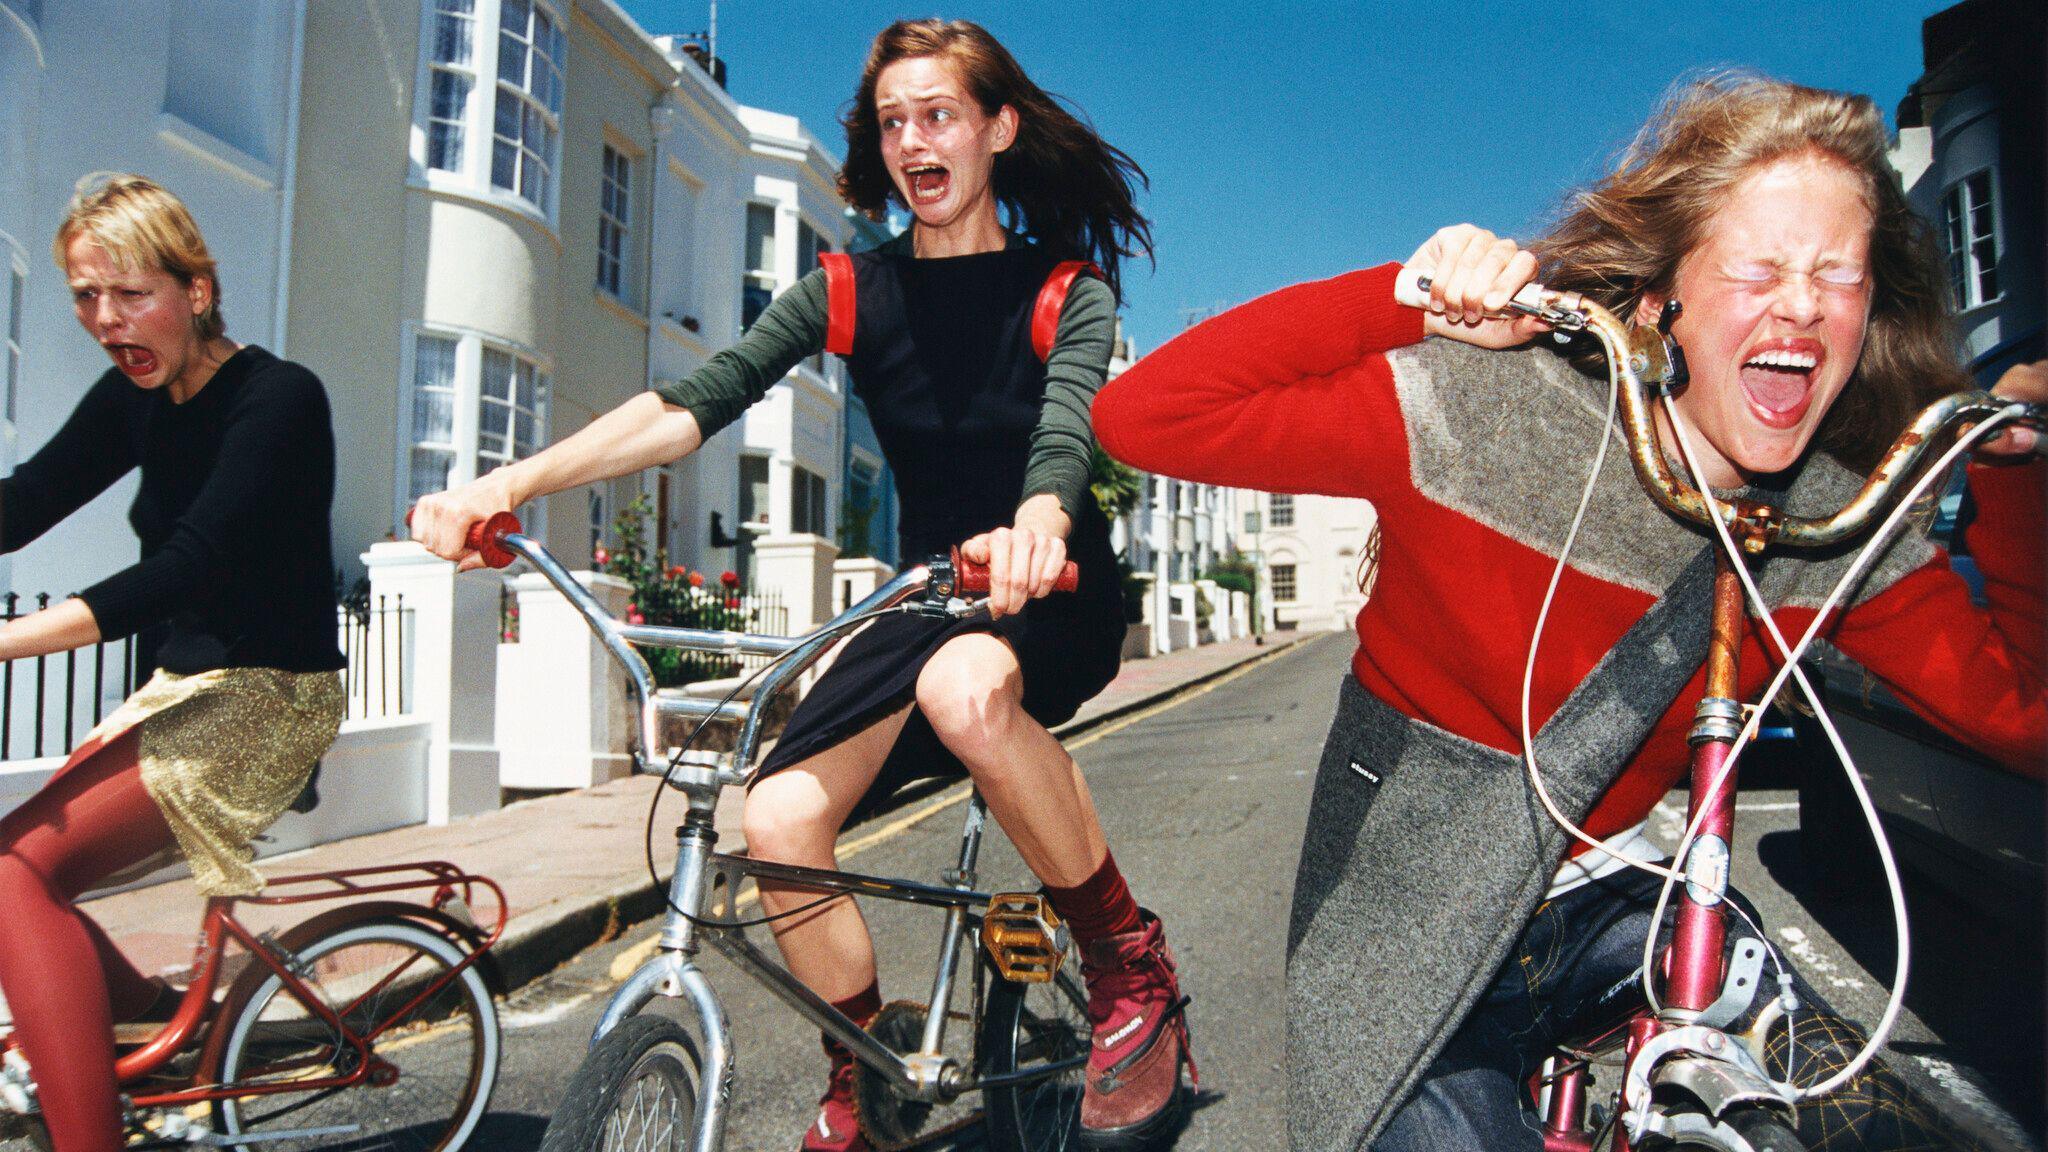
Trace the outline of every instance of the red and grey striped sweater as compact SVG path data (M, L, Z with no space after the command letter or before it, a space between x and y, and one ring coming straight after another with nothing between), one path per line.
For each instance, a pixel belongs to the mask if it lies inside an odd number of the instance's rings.
M1490 747L1518 753L1521 672L1540 603L1600 434L1605 392L1544 348L1495 353L1423 336L1422 313L1393 302L1394 264L1276 291L1181 334L1104 387L1092 408L1098 438L1111 455L1144 469L1220 485L1365 498L1376 506L1382 536L1377 584L1358 618L1354 675L1367 690L1404 713ZM1967 541L1985 576L1989 610L1975 606L1943 554L1909 531L1876 566L1826 636L1940 729L2027 775L2041 776L2048 721L2043 682L2044 466L2038 461L2019 467L1972 466L1970 482L1980 510ZM1703 530L1677 521L1641 491L1618 444L1610 453L1546 629L1532 693L1532 717L1539 727L1706 542ZM1686 731L1703 688L1703 672L1683 690L1585 823L1592 836L1604 839L1641 821L1687 769ZM1765 564L1758 581L1788 639L1797 639L1851 557L1786 554ZM1815 452L1785 501L1795 514L1831 512L1861 479ZM1754 699L1773 669L1754 624L1741 655L1743 696Z

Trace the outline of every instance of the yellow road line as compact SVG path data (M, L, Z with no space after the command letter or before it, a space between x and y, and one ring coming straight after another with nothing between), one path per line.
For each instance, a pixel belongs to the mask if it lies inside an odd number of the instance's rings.
M1276 658L1306 648L1310 642L1299 642L1254 658L1205 683L1083 733L1064 745L1070 753L1154 716L1208 694ZM970 781L960 781L911 811L836 847L840 862L897 836L937 814L965 802L972 790ZM622 981L657 951L659 933L626 948L615 957L608 970L611 980ZM758 902L758 889L749 889L733 902L734 914Z

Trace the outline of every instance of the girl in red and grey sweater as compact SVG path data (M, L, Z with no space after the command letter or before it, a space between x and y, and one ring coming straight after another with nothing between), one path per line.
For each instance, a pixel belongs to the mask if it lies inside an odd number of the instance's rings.
M1537 321L1492 318L1536 275L1642 319L1674 297L1693 380L1677 405L1716 488L1771 485L1795 513L1833 510L1923 400L1970 383L1952 360L1932 251L1885 163L1882 119L1868 100L1759 80L1715 80L1679 91L1612 175L1582 194L1535 253L1469 226L1439 231L1409 262L1436 272L1428 312L1395 304L1393 264L1278 291L1184 333L1103 389L1093 409L1101 444L1137 467L1210 483L1371 499L1379 515L1378 579L1356 622L1360 643L1319 777L1297 887L1290 943L1290 1133L1296 1148L1542 1147L1519 1088L1536 1059L1626 988L1648 926L1645 887L1616 857L1647 857L1642 822L1688 766L1686 732L1705 685L1691 660L1667 683L1596 675L1706 544L1705 532L1659 510L1612 452L1556 596L1531 690L1531 714L1588 831L1609 850L1566 853L1554 828L1532 834L1519 769L1522 671L1540 605L1604 422L1604 385L1554 349ZM2023 773L2040 776L2048 711L2043 692L2043 471L2031 431L1998 439L1968 476L1980 512L1966 539L1985 576L1986 607L1977 607L1939 549L1916 537L1894 544L1826 634L1934 725ZM1781 630L1802 632L1851 557L1776 556L1758 574ZM1561 720L1596 695L1638 722L1598 755ZM1775 663L1754 625L1741 653L1745 699L1760 692ZM2048 364L2008 372L1996 390L2017 399L2048 400ZM1883 1113L1863 1125L1869 1147L1913 1139L1907 1119ZM1508 922L1487 932L1467 929L1476 907ZM1542 955L1574 956L1537 974Z

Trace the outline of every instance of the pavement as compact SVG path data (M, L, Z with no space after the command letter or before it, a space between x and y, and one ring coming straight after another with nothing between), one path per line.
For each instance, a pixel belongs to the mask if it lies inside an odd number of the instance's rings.
M492 955L505 992L518 987L660 910L662 893L649 876L645 831L659 782L650 777L630 777L594 787L530 799L438 826L419 825L337 842L263 860L258 867L268 878L412 861L446 861L496 881L506 892L510 920ZM1054 734L1067 739L1157 703L1321 633L1271 633L1262 645L1245 638L1125 663L1117 679ZM90 899L81 906L144 972L182 976L191 962L204 902L188 881L181 880ZM321 906L243 904L235 915L253 931L280 930L315 914ZM654 836L655 865L664 881L674 854L672 828L681 811L680 797L664 797ZM729 789L716 814L721 849L739 845L740 791ZM929 787L906 789L898 805L929 795ZM488 921L488 905L475 910Z

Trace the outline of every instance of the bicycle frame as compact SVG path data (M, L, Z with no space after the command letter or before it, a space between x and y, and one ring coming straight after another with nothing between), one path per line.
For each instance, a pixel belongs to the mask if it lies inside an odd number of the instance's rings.
M146 1043L116 1060L116 1077L124 1087L157 1075L191 1045L202 1023L219 1009L212 999L223 975L227 941L234 940L261 966L236 975L238 983L255 971L276 975L289 996L335 1030L357 1051L357 1067L347 1075L264 1084L203 1083L208 1071L216 1067L226 1029L221 1026L208 1035L189 1086L167 1091L134 1093L129 1103L136 1109L156 1109L289 1092L349 1087L392 1073L369 1049L383 1028L357 1035L303 981L292 958L240 922L232 911L237 904L280 906L432 890L424 907L441 911L475 927L481 943L471 942L464 959L407 1000L387 1018L399 1020L472 967L502 934L507 919L504 892L493 880L435 861L292 875L271 880L262 895L208 898L196 947L197 968L170 1021ZM470 914L480 887L493 897L497 913L487 931ZM402 968L362 993L358 1001L386 987ZM16 1051L12 1037L0 1042L0 1054Z
M972 1091L1058 1074L1085 1061L1085 1057L999 1078L979 1079L941 1052L963 940L980 925L992 895L974 890L976 865L987 814L978 794L970 798L958 862L942 886L773 863L715 851L714 809L723 786L749 784L769 703L855 625L921 594L955 618L976 608L951 596L957 590L952 569L937 563L912 567L806 636L782 637L618 622L541 544L515 531L496 538L504 550L528 560L572 604L626 674L639 711L635 757L636 772L663 776L687 797L656 955L635 970L609 1000L592 1034L592 1046L658 996L684 1001L697 1019L705 1084L699 1086L693 1150L714 1152L721 1147L735 1069L729 1025L722 1005L695 958L706 943L914 1100L938 1102ZM945 919L920 1050L906 1055L893 1051L813 992L746 938L744 926L718 914L722 892L728 912L741 882L751 877L830 894L848 894L942 908ZM656 697L650 669L635 645L719 654L774 656L748 704ZM737 722L741 732L727 764L686 759L657 762L659 719L663 714Z

